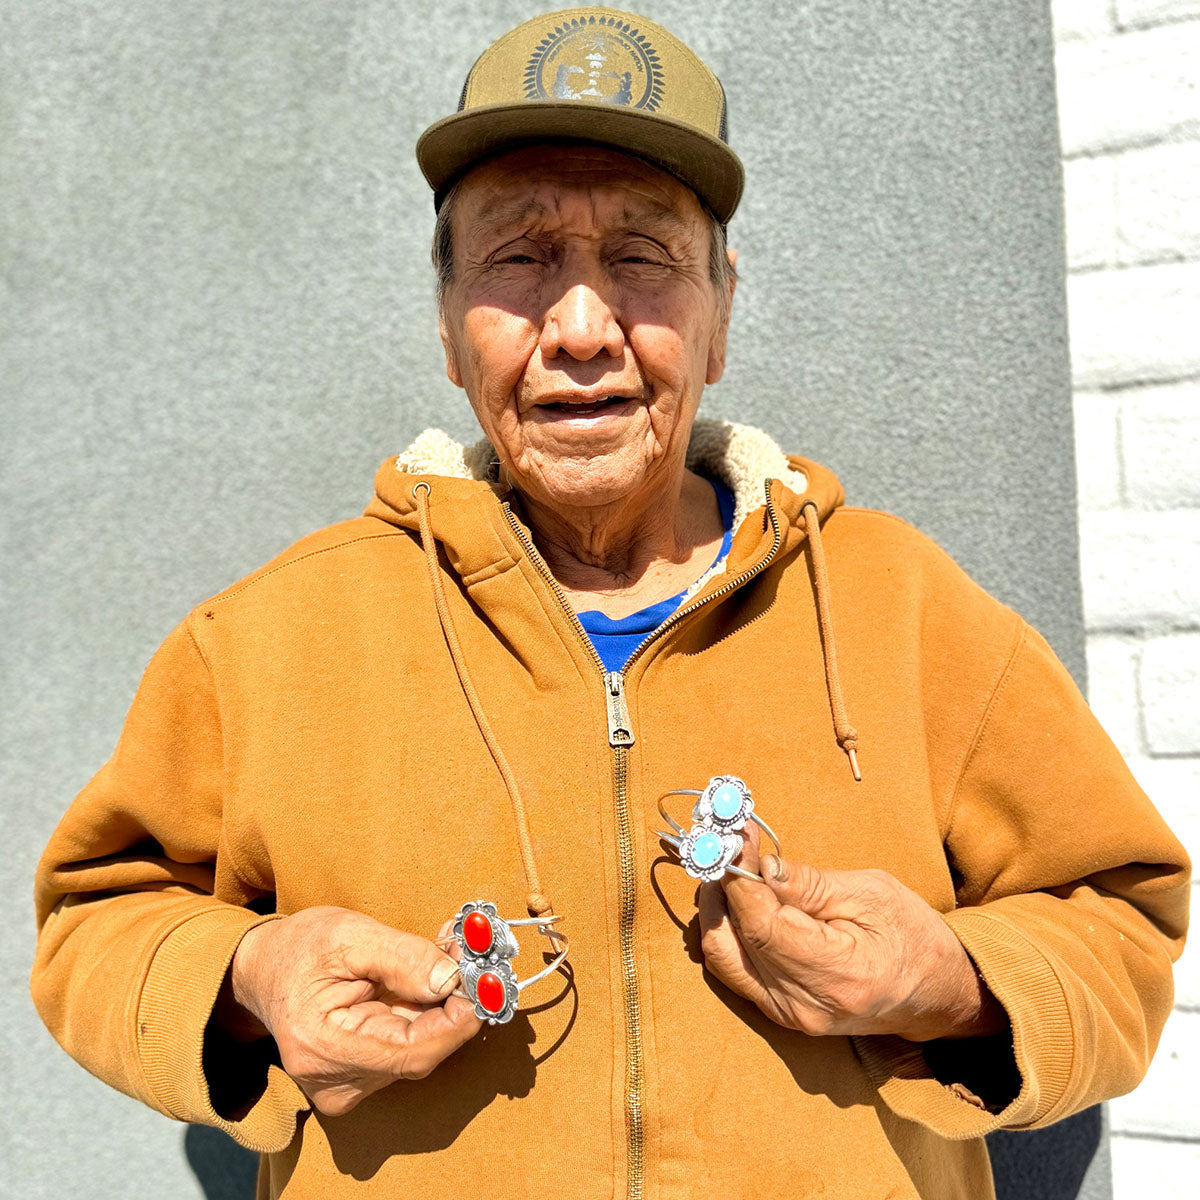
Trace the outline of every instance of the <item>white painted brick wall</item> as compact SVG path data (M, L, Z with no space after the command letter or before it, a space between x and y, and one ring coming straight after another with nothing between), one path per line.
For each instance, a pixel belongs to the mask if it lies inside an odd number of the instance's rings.
M1164 144L1112 154L1078 157L1064 162L1064 180L1069 268L1073 271L1115 265L1139 265L1200 259L1200 141Z
M1194 946L1179 960L1175 970L1175 1005L1178 1010L1192 1012L1200 1012L1200 954L1195 953ZM1193 887L1192 894L1193 901L1192 908L1194 913L1200 911L1200 887ZM1196 1066L1196 1060L1193 1055L1192 1066Z
M1068 264L1071 270L1111 265L1115 259L1117 226L1115 161L1111 155L1073 159L1063 164Z
M1200 1139L1200 1104L1196 1103L1194 1048L1200 1044L1200 1013L1176 1011L1168 1021L1154 1058L1144 1081L1135 1091L1110 1103L1110 1126L1113 1132L1144 1134L1163 1134L1176 1138ZM1138 1196L1150 1200L1152 1194L1143 1191Z
M1112 164L1112 202L1117 262L1130 264L1177 260L1200 259L1200 141L1154 146L1117 155L1076 161ZM1200 76L1200 59L1192 68Z
M1142 1200L1195 1200L1197 1181L1200 1177L1200 1143L1192 1142L1169 1143L1154 1139L1128 1137L1114 1134L1111 1147L1114 1189L1114 1197Z
M1195 757L1128 757L1127 762L1135 778L1154 802L1175 833L1196 858L1195 851L1200 845L1200 761ZM1193 886L1193 900L1200 887ZM1195 1107L1200 1116L1200 1102Z
M1088 511L1121 507L1125 494L1123 454L1121 450L1120 401L1114 394L1092 393L1076 390L1074 397L1075 435L1080 507Z
M1196 860L1200 860L1200 0L1053 0L1069 270L1068 289L1090 702L1140 783ZM1133 1093L1110 1104L1114 1200L1191 1200L1200 1193L1200 1105L1194 1080L1200 1077L1200 950L1193 946L1177 965L1175 1007L1147 1078Z
M1120 149L1197 136L1200 131L1200 81L1195 66L1200 53L1200 21L1187 21L1148 29L1062 43L1057 54L1060 129L1064 154L1070 157L1111 152Z
M1103 399L1118 406L1119 436L1123 441L1120 469L1130 507L1144 509L1200 508L1200 379L1170 386L1145 388L1107 394ZM1197 313L1197 337L1200 338L1200 313Z
M1139 664L1141 648L1138 640L1130 636L1106 636L1097 634L1088 637L1086 647L1090 705L1111 739L1126 758L1142 754L1144 745L1139 694Z
M1158 638L1148 641L1141 655L1140 689L1145 725L1147 750L1153 755L1200 756L1200 704L1196 701L1200 690L1200 633Z
M1122 509L1081 513L1081 558L1085 620L1090 631L1185 629L1200 625L1200 531L1200 510L1169 511L1153 514Z
M1200 16L1200 0L1116 0L1115 9L1118 26L1123 29L1136 28L1189 17ZM1109 9L1107 4L1096 4L1090 0L1084 0L1088 7Z
M1073 372L1077 387L1111 387L1140 382L1169 381L1200 375L1200 330L1196 321L1200 306L1200 261L1110 270L1081 271L1067 277ZM1197 72L1200 78L1200 55Z
M1114 31L1109 5L1090 0L1052 0L1052 6L1055 37L1060 43L1078 39L1094 39Z

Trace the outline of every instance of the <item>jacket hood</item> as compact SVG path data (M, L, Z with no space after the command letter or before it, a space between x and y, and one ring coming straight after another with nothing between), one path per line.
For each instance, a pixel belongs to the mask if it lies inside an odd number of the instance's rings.
M812 560L814 593L833 725L837 740L848 756L856 780L861 778L856 756L857 732L848 718L838 672L828 580L819 526L844 500L844 491L833 472L807 459L785 455L767 433L749 426L713 420L695 421L685 459L689 468L724 482L735 496L734 535L727 560L702 575L684 595L684 606L706 588L715 574L744 572L757 559L758 566L808 540ZM499 500L509 493L500 482L496 449L485 439L464 447L439 429L425 430L403 453L382 463L375 477L376 496L363 513L416 533L424 550L440 621L467 699L511 795L523 846L529 846L520 795L479 709L447 610L436 543L466 586L512 564L507 521ZM540 891L530 850L526 869L531 888L529 903L532 912L548 912L549 901ZM768 523L766 499L769 492L775 515Z
M736 533L746 518L764 507L765 481L775 479L782 485L777 496L779 507L791 523L798 522L802 503L815 503L822 521L845 500L843 489L834 472L810 460L785 454L768 434L752 426L710 419L695 420L685 461L690 469L723 482L735 496L734 528ZM487 438L464 446L439 429L426 429L404 451L382 463L375 477L375 498L363 512L403 528L416 530L414 487L419 479L440 481L433 494L434 532L440 541L458 544L459 521L450 513L451 502L464 519L478 520L480 504L495 509L494 498L508 495L499 481L499 457ZM447 545L452 560L457 556Z

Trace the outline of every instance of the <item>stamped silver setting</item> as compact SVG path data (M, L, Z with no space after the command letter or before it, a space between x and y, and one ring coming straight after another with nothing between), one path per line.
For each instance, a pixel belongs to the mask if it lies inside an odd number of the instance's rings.
M741 830L754 812L754 802L748 787L740 778L728 774L711 778L693 809L693 821L709 824L719 829L732 831ZM736 798L736 807L730 803L731 798Z
M493 902L473 901L463 905L453 920L451 936L439 940L440 945L457 944L461 952L459 969L466 997L474 1004L476 1017L494 1025L509 1022L518 1008L519 994L524 988L545 978L557 969L566 959L569 945L566 935L552 928L559 918L556 914L513 920L504 920ZM547 937L557 953L551 962L539 972L523 980L517 979L510 960L519 954L519 945L512 929L520 926L536 926L539 933Z
M754 812L754 803L748 786L738 776L720 775L711 778L703 790L679 788L666 792L658 801L659 812L674 832L657 831L660 838L675 849L687 874L706 882L713 882L728 874L763 883L761 876L732 865L744 846L744 838L739 832L751 820L772 840L776 854L782 857L779 840L766 822ZM697 797L692 813L693 826L687 831L666 811L665 800L674 794Z
M493 962L482 960L465 960L459 965L467 998L474 1002L475 1017L494 1025L508 1023L517 1010L520 990L513 968L507 959L501 958Z
M678 848L681 864L689 876L708 882L717 880L725 873L741 852L744 844L744 838L736 833L722 832L704 824L696 824L679 842Z
M513 958L519 953L519 946L508 922L500 917L495 904L488 902L470 902L464 904L456 916L452 932L463 951L464 957L495 962L502 958ZM480 942L468 936L467 926L470 921L472 934L480 925L478 919L471 921L472 915L477 913L485 919L491 930L492 937L485 948L479 950Z

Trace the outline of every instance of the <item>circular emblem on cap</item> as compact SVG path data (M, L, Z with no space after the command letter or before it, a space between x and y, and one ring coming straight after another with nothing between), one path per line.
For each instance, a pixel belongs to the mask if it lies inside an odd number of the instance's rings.
M616 17L591 16L563 22L539 42L526 69L524 81L525 97L530 100L573 100L624 106L655 112L662 98L663 69L659 57L648 40L634 26Z

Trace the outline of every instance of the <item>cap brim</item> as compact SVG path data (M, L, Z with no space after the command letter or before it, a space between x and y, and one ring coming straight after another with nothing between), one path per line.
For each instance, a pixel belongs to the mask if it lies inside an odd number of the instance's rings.
M641 158L671 174L694 190L722 223L730 220L739 203L745 175L739 158L723 141L680 121L641 110L589 103L521 101L482 106L444 118L427 128L417 142L416 155L423 174L438 196L471 165L502 151L540 140L569 139L604 145Z

